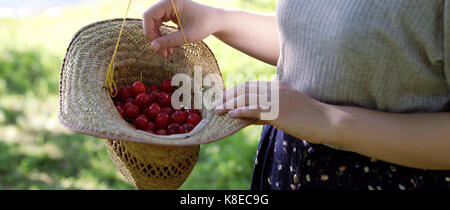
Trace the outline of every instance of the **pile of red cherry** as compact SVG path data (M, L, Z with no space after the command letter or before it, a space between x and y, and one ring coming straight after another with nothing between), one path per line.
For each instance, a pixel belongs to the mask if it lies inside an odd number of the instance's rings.
M147 88L143 82L139 81L134 82L132 86L127 86L119 89L118 94L112 98L118 112L125 120L133 125L137 129L145 131L153 134L162 135L181 134L189 132L202 120L200 112L195 109L187 109L175 110L171 104L171 95L175 87L171 85L171 79L164 79L158 88L158 85L151 85Z

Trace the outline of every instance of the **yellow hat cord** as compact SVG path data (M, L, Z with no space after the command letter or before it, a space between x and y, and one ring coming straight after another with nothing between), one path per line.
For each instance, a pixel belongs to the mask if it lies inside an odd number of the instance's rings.
M118 92L117 86L114 80L114 61L122 34L123 30L131 3L132 0L129 0L129 2L126 11L118 37L115 47L114 53L113 53L111 61L107 68L107 72L105 84L105 87L109 89L110 95L113 97L117 96ZM173 0L171 0L172 5L178 22L178 24L181 30L190 58L192 58L192 57L188 41L183 29L179 15L174 3ZM141 81L142 79L142 71L141 73Z

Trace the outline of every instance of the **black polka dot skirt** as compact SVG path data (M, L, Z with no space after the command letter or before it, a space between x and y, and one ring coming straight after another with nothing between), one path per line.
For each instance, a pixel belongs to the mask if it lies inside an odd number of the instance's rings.
M312 189L355 190L450 190L450 171L424 170L410 168L392 164L354 153L335 149L324 145L315 144L311 144L284 133L284 132L269 125L265 125L263 129L260 142L258 147L252 179L251 190L289 190Z

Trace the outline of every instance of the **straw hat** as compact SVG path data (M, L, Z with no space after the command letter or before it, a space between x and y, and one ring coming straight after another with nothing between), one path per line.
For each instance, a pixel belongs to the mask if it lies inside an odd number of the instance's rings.
M62 65L60 79L60 101L59 120L64 126L73 131L107 139L105 141L110 155L116 165L128 181L141 189L175 189L182 184L196 163L200 144L214 142L230 135L242 128L250 124L250 122L231 118L226 115L220 116L212 110L201 109L203 120L191 133L168 136L159 136L137 131L123 119L116 110L108 91L104 87L106 76L106 70L110 62L121 25L123 19L113 19L94 23L84 27L75 34L68 48ZM174 48L172 55L165 59L151 49L151 42L146 39L143 34L142 23L141 19L127 19L115 60L115 73L114 77L118 88L128 85L137 80L142 72L144 84L158 84L162 79L170 77L178 73L185 73L192 78L194 65L202 66L203 75L213 73L220 75L219 67L212 52L203 42L190 43L190 48L192 57L190 57L185 46ZM162 26L160 30L163 35L177 30L167 26ZM154 183L159 179L166 180L166 183ZM180 176L174 181L169 178Z

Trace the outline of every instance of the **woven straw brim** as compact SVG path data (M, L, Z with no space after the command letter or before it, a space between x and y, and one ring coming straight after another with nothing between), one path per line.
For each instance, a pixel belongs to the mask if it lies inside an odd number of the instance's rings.
M229 136L252 122L231 118L226 115L220 116L212 110L203 109L202 114L205 124L185 135L177 135L168 137L149 134L137 131L121 117L116 110L108 91L104 87L107 68L111 60L122 22L122 19L112 19L91 24L78 31L73 38L68 48L62 65L60 79L60 102L59 119L62 124L70 130L103 138L152 144L174 146L195 145L213 142ZM219 66L211 50L202 42L191 43L189 48L193 57L190 57L185 46L174 48L172 55L165 59L151 49L151 42L144 37L141 19L127 19L126 23L115 60L115 79L119 87L127 85L139 79L140 72L143 71L143 80L147 83L155 83L179 73L184 73L193 78L194 66L202 66L203 75L211 73L220 74ZM163 35L177 30L163 25L160 30Z

